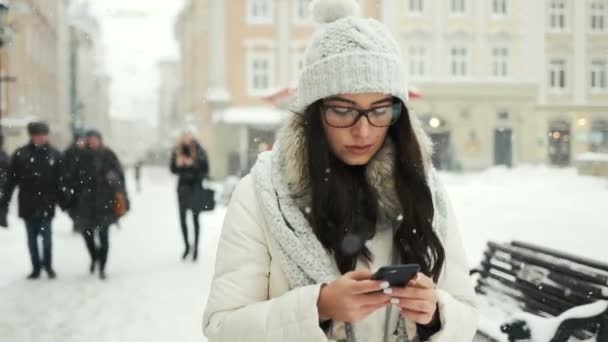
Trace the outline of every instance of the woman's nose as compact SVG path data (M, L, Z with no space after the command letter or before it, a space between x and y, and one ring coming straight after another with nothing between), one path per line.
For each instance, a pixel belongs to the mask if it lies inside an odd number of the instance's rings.
M354 136L361 137L366 137L368 136L371 128L371 126L367 117L363 116L359 118L359 120L353 126L351 131Z

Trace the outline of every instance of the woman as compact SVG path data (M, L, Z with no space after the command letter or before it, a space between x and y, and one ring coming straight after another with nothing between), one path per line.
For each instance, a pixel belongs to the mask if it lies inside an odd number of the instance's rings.
M419 123L407 110L407 90L399 48L386 27L373 19L363 19L350 15L356 8L354 1L316 1L312 10L318 20L326 23L313 38L298 85L296 112L282 129L273 151L261 154L251 174L244 178L235 191L227 211L219 245L215 272L204 318L203 328L210 342L227 341L417 341L471 341L476 329L476 311L472 284L468 277L468 267L454 218L431 163L431 145ZM402 287L390 287L386 282L370 280L372 271L386 265L416 262L422 268L416 278Z
M109 250L109 226L119 221L115 208L118 193L122 193L127 199L124 171L115 153L110 149L104 146L101 133L95 130L91 130L85 133L86 147L81 153L76 168L78 172L75 192L77 199L77 207L75 211L81 220L82 234L91 259L89 271L92 275L98 267L100 279L106 280L106 266ZM95 244L97 239L99 243Z
M190 252L192 246L192 257L195 262L198 256L198 245L200 228L199 215L202 209L201 205L202 187L202 182L203 178L207 177L209 167L206 153L199 143L194 139L191 133L185 132L182 136L172 155L170 168L172 173L178 175L178 194L179 216L185 247L182 259L186 259ZM190 247L188 236L188 231L186 214L189 209L192 213L194 225L194 244Z

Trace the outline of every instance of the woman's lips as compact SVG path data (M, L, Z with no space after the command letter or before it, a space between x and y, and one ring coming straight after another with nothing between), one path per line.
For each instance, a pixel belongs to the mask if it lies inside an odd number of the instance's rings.
M354 145L350 146L346 146L347 150L352 153L354 154L358 154L358 155L367 153L371 148L372 145Z

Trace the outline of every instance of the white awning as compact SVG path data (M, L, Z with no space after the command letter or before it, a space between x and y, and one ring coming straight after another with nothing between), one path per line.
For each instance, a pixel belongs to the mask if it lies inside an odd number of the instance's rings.
M240 125L261 126L277 126L287 117L288 113L269 106L261 106L257 107L228 107L213 114L213 123L220 123Z

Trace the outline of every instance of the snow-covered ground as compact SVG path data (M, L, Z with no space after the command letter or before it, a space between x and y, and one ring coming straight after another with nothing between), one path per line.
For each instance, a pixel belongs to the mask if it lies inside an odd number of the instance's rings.
M201 317L212 273L216 246L225 210L221 207L211 214L202 214L203 232L198 263L181 261L182 244L177 217L173 179L165 170L144 170L143 193L131 192L133 210L118 229L112 228L107 282L88 274L89 260L81 237L72 234L70 221L61 213L54 223L54 264L59 278L55 280L26 281L25 277L30 270L23 224L17 217L10 216L10 230L0 230L0 341L20 342L25 341L205 341L201 332ZM498 168L479 173L458 175L447 174L443 176L459 219L465 245L472 265L479 260L487 240L520 239L599 259L608 260L608 250L604 248L608 227L608 180L578 176L573 169L553 169L541 167L521 167L514 170Z

